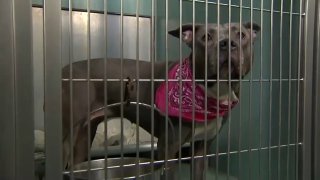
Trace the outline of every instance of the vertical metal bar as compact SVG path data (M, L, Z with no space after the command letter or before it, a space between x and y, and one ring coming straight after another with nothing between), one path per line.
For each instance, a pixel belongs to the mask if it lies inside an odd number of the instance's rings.
M320 39L320 4L317 0L316 10L316 14L317 18L316 23L316 45L315 50L316 54L315 61L316 65L314 66L316 67L315 72L315 84L314 91L315 95L314 118L315 127L314 125L314 161L313 178L320 177L320 171L319 173L320 165L320 124L318 119L320 116L320 112L316 110L318 110L320 106L320 77L319 79L320 73L319 74L320 64L320 55L319 51Z
M206 179L207 171L208 170L207 165L207 126L208 117L207 119L208 99L208 77L208 55L207 57L208 51L208 0L206 0L205 3L205 74L204 78L205 82L205 118L205 126L204 133L205 131L204 144L204 151L203 155L204 155L203 159L204 165L203 175L203 179Z
M229 0L228 5L228 104L230 103L231 89L231 37L231 0ZM230 172L230 148L231 130L230 132L231 124L231 119L232 121L230 110L231 112L231 108L229 104L228 106L228 136L227 155L227 180L229 180ZM218 62L220 62L219 60Z
M73 18L72 14L73 15L72 11L73 7L73 0L69 0L69 30L68 28L69 44L68 46L69 50L69 89L70 87L69 91L70 97L69 96L70 110L70 145L70 159L67 157L70 162L70 168L69 166L70 174L70 179L73 180L74 178L74 134L73 127L74 123L73 118L73 63Z
M155 44L156 36L156 27L155 29L156 23L156 17L155 13L156 5L155 1L157 0L152 0L151 3L152 8L151 15L151 50L150 48L151 54L151 83L151 108L151 151L151 169L152 179L155 179L154 166L154 154L155 150L154 143L154 110L155 112L154 103L154 64L156 56L156 42Z
M262 142L261 144L262 138L262 119L263 105L262 101L263 89L262 91L263 85L262 81L263 77L263 35L264 35L263 31L264 13L263 8L264 10L264 0L261 0L261 5L260 16L261 14L260 21L260 32L261 36L260 45L260 98L259 96L260 101L259 120L259 179L261 179L261 162L262 164L261 157L261 153Z
M165 3L165 33L165 59L166 63L165 67L166 73L166 79L165 77L166 83L166 88L165 90L166 94L165 99L166 97L166 105L165 130L165 170L165 179L167 180L168 178L168 171L167 173L168 167L168 119L169 121L168 114L168 32L168 0L166 0Z
M300 124L301 106L300 108L301 96L300 91L301 89L300 80L298 80L297 83L297 96L296 117L296 137L295 156L295 173L295 179L298 180L299 178L299 174L300 170L299 169L300 165L299 160L299 142L300 140L299 135L300 135L299 131L301 127L300 128ZM297 74L297 79L299 79L301 78L301 72L302 48L302 35L303 37L302 30L302 20L303 0L300 0L299 7L299 28L298 41L299 45L298 54L297 70L298 76Z
M3 164L0 169L0 179L16 179L16 158L15 154L16 148L16 130L15 103L16 99L15 94L15 50L14 31L13 33L14 25L14 1L0 1L0 44L1 53L0 54L0 73L1 71L0 82L1 91L0 96L1 101L0 108L0 133L1 131L0 140L0 144L5 144L5 146L1 146L0 151L0 162Z
M306 13L306 17L304 25L304 65L304 79L305 79L303 87L304 88L303 95L303 119L304 117L303 126L303 145L302 149L303 153L303 179L311 179L311 149L312 145L311 138L311 133L310 129L312 129L311 125L312 123L312 111L311 113L312 107L312 99L313 99L311 91L312 90L313 64L313 57L314 29L315 4L315 0L306 0L305 5Z
M46 162L46 179L62 179L62 169L63 171L62 162L62 123L61 119L62 115L61 102L61 37L61 1L48 0L44 2L44 53L45 95L45 136L46 144L45 142Z
M292 67L292 25L293 19L292 21L293 6L293 2L294 1L290 0L290 10L289 17L290 21L289 30L289 66L288 85L288 123L287 144L288 144L287 149L287 162L286 167L287 165L286 172L287 180L289 180L289 176L290 150L290 145L289 147L290 141L291 123L291 85ZM299 80L299 77L298 78Z
M182 107L182 103L179 103L179 159L178 157L179 168L178 179L181 179L182 168L181 164L182 152L181 144L182 140L181 138L182 120L182 110L181 112ZM182 17L183 13L182 12L183 8L182 7L183 3L181 2L184 0L180 0L179 5L180 10L179 19L179 37L180 35L179 42L179 66L181 69L182 65L182 28ZM181 71L179 71L179 102L182 102L182 80Z
M31 0L24 1L12 1L13 9L13 19L12 17L13 25L13 40L14 74L15 118L15 167L16 179L34 179L34 136L33 132L34 128L34 118L33 114L34 110L33 91L32 50L32 27L31 4Z
M124 109L123 105L124 99L123 95L124 95L123 91L124 89L123 82L124 84L123 77L123 38L123 0L121 0L120 3L120 42L120 67L120 88L121 98L120 96L121 101L120 114L121 115L120 122L121 134L120 138L121 144L120 142L121 157L121 161L123 161L124 157L124 152L123 154L124 147L123 143L124 137L124 121L123 117L124 115ZM120 167L121 169L121 175L123 178L124 172L123 164L122 163Z
M271 169L272 171L271 166L271 140L272 136L271 132L272 120L272 94L273 96L272 89L272 81L271 81L273 77L273 25L274 7L274 0L271 0L271 13L270 38L270 78L269 95L269 133L268 151L268 164L269 180L271 180L271 174L272 176Z
M195 64L196 66L195 59L195 53L192 53L192 103L192 119L195 119ZM192 173L191 171L192 176L191 179L193 180L194 178L194 172L195 168L194 155L195 155L194 150L194 140L195 142L194 135L195 123L196 122L192 121L192 129L191 148L191 161ZM195 47L195 9L195 0L193 0L192 7L192 44L192 48L194 51Z
M242 121L242 106L240 101L239 103L239 128L238 145L238 177L241 177L241 144L241 139ZM243 1L244 0L240 0L240 2L239 21L241 26L242 27L243 22L242 21L243 2ZM239 97L237 98L241 98L242 86L242 78L240 75L239 80ZM240 67L239 67L241 74L242 72L242 63L240 63ZM242 55L242 51L240 51L239 55L239 59L241 59ZM242 38L239 39L240 44L242 44ZM240 34L242 34L242 28L241 29L240 27Z
M88 180L92 179L91 178L91 142L90 144L91 138L91 132L90 113L91 109L90 96L90 85L91 71L90 67L91 49L91 27L90 29L91 24L90 13L91 15L90 8L90 0L88 0L86 1L87 5L87 122L88 120L87 136L88 140L87 145L87 151L88 167Z
M279 117L278 126L279 135L278 138L278 168L277 166L278 172L278 180L280 180L281 172L281 146L280 148L281 143L281 139L282 117L282 111L281 113L282 107L282 61L283 55L282 57L283 52L282 48L283 42L283 34L282 36L283 30L283 0L281 0L280 3L281 3L280 8L280 37L279 44L280 48L279 59L279 114L278 119Z
M108 24L107 26L108 20L108 0L104 0L104 107L107 107L108 103L107 90L108 92L107 69L107 53L108 45L107 47L108 41L107 37L108 29ZM107 161L108 153L108 147L107 136L108 132L107 113L107 108L105 108L104 111L105 116L104 117L104 142L105 140L104 147L105 152L104 150L105 165L104 163L105 169L104 167L105 177L103 178L107 179L108 177L108 165Z
M252 159L252 152L251 148L252 138L252 81L253 79L252 74L253 74L251 70L250 72L250 76L249 97L249 132L250 136L249 143L249 179L251 179L251 169L252 163L251 165ZM251 0L250 5L250 42L250 67L253 67L253 54L253 24L252 26L253 18L253 0Z
M137 84L136 82L137 88L137 98L136 103L137 101L136 110L136 149L136 167L137 165L136 172L136 176L139 180L140 173L139 156L139 124L140 126L139 119L139 113L140 91L139 72L140 74L139 61L140 63L139 56L139 17L139 9L140 3L139 5L139 0L136 0L136 20L137 22L136 27L137 25L136 32L136 78Z
M216 159L215 166L216 164L215 178L218 179L219 173L219 135L219 131L217 128L216 143ZM217 36L217 44L219 44L220 38L220 0L217 0L217 23L218 27ZM217 63L217 97L219 97L220 91L220 81L219 83L220 75L220 71L219 67L220 65L221 64ZM217 59L221 58L220 57L220 48L221 47L217 46ZM218 119L222 117L219 117L219 114L220 108L221 107L217 106L217 112L216 110L217 118ZM218 121L216 121L216 127L219 127Z

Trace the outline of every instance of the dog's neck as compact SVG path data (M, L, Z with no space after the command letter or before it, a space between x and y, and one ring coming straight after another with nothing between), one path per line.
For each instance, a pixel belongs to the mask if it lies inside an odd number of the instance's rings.
M192 71L194 67L195 71L195 78L198 79L204 78L205 75L203 69L205 68L203 63L201 66L199 63L197 65L197 61L198 62L202 62L202 60L196 60L197 57L195 57L195 62L193 62L193 53L190 53L189 58L188 57L190 64L189 62L190 66L190 68Z
M206 66L205 68L203 64L202 66L198 64L199 65L195 65L195 79L204 79L205 75L205 71L202 70L206 68ZM193 70L193 55L194 54L190 53L189 58L190 69ZM210 87L212 87L214 84L214 82L210 81L211 82L207 82L207 86ZM195 60L195 62L201 62L204 60ZM204 83L203 82L199 82L199 84L203 84L204 86ZM207 78L211 78L213 77L209 77Z
M218 93L218 84L216 83L214 83L214 85L210 87L208 85L207 89L207 93L208 97L212 97L218 100L225 101L237 101L239 100L235 93L232 89L233 88L229 89L229 85L225 82L220 82L219 85L219 96ZM200 84L200 86L201 86L205 89L204 85Z

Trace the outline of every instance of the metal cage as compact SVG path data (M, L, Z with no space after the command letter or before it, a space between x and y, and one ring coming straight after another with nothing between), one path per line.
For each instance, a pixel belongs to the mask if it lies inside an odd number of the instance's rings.
M87 179L112 179L114 175L129 173L125 178L152 179L170 179L166 175L170 169L161 167L175 161L178 165L176 171L178 179L197 179L194 172L184 167L193 167L196 159L205 158L204 179L294 179L315 180L320 178L320 124L319 120L320 94L319 85L320 2L315 0L262 0L258 1L248 0L134 0L84 0L80 1L68 0L24 0L0 1L0 80L0 124L1 130L0 143L0 179L77 179L78 174L84 173ZM131 80L126 77L115 79L91 79L90 75L82 79L62 79L62 67L85 59L90 65L91 59L102 58L107 62L109 58L117 58L122 62L124 58L134 59L136 64L142 61L149 61L151 65L162 60L166 62L172 59L180 60L189 54L190 50L182 41L170 37L167 32L186 23L191 23L194 29L196 24L227 23L236 22L241 24L246 21L257 22L261 27L261 32L254 46L255 57L251 57L251 71L245 78L240 80L241 101L230 113L220 132L216 136L214 142L201 157L194 154L194 129L190 143L180 144L178 155L175 159L156 160L155 155L157 145L153 133L147 134L139 126L139 118L140 108L151 108L153 113L150 119L154 127L154 111L159 111L154 104L154 85L151 86L151 105L138 102L130 102L136 107L137 119L136 125L126 124L123 117L123 106L125 106L125 83ZM70 82L70 88L75 80L87 82L89 87L90 82L104 82L105 89L109 82L120 82L121 103L108 104L106 99L102 108L121 105L121 117L114 129L121 128L119 138L114 140L115 136L111 137L110 122L106 117L101 124L102 131L100 136L103 140L95 139L93 143L99 142L95 150L88 142L88 159L79 170L75 164L71 163L71 169L65 170L63 164L62 82ZM158 80L153 76L149 79L134 79L139 82L168 82L168 77ZM125 144L125 128L131 129L134 137L130 137L132 143ZM167 122L164 132L167 140L172 126L166 113ZM203 81L206 87L211 82L207 78L194 80ZM164 70L168 72L169 66L167 62ZM146 70L136 66L138 72ZM89 93L83 95L89 100ZM97 171L105 173L96 176ZM194 61L194 53L190 58ZM91 111L85 112L90 116ZM118 71L123 73L122 67ZM89 132L88 139L92 139Z

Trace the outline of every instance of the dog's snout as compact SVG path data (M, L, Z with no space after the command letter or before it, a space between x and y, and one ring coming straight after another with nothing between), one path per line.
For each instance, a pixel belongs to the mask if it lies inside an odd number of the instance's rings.
M229 39L223 39L225 40L221 40L219 43L219 46L221 50L228 50L229 48ZM237 46L235 42L231 40L230 41L230 46L231 50L237 49L236 48Z

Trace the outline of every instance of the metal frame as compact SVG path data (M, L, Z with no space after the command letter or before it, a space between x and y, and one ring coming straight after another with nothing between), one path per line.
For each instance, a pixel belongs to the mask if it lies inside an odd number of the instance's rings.
M184 0L182 1L187 1L199 3L204 3L216 5L223 6L234 7L243 9L247 9L256 11L271 12L276 13L289 14L296 15L300 15L300 12L292 12L277 10L271 9L267 9L262 7L260 8L256 8L249 6L243 6L241 0L240 1L240 5L235 5L233 4L229 5L229 3L222 3L218 0L215 0L218 2L208 2L208 0ZM304 12L303 15L305 15Z
M314 50L314 32L315 28L314 24L315 20L315 4L316 0L306 0L304 5L306 12L306 17L304 20L304 26L303 33L304 37L302 45L303 50L301 51L305 54L302 54L303 58L302 57L304 65L303 70L304 75L303 94L303 105L302 109L303 133L302 162L303 166L302 171L302 179L313 179L311 174L312 170L312 140L312 120L313 122L312 116L313 98L312 94L313 82L313 72Z
M46 162L46 166L45 170L46 174L46 179L58 180L63 178L61 173L63 169L62 164L62 126L61 95L61 33L61 1L51 0L45 0L44 3L44 20L43 24L44 36L44 77L45 75L44 83L45 109L44 107L45 116L44 114L45 136L45 141L50 143L45 143Z
M34 179L34 147L33 142L34 118L33 111L34 105L33 101L32 34L31 0L25 1L0 1L0 36L2 40L0 44L1 55L0 68L1 75L0 80L1 91L0 96L1 101L0 108L0 122L1 132L0 141L1 145L0 154L0 162L5 165L0 169L0 179ZM299 118L301 125L302 132L298 132L300 136L297 140L302 140L302 152L299 148L299 154L297 162L299 170L297 179L315 179L320 177L320 123L318 119L320 115L318 109L320 105L320 80L319 76L320 62L320 20L320 3L316 0L301 0L305 13L299 12L289 13L293 15L299 15L302 19L302 40L300 45L301 55L302 78L298 77L297 81L303 80L300 89L302 93L298 95L301 103ZM44 6L44 48L45 70L45 114L46 146L46 179L62 179L62 139L61 104L61 1L46 0ZM220 152L216 148L216 154L206 154L206 158L224 154L228 155L228 163L230 154L258 151L265 148L251 149L232 152L229 148L227 153ZM156 33L155 24L156 20L155 11L155 3L153 0L152 23L152 42L155 42ZM195 2L206 3L206 11L208 11L208 1L194 0L192 5L193 13L193 24L195 24ZM193 155L187 158L181 158L181 147L179 153L179 170L181 170L181 160L198 158ZM241 4L240 8L269 12L269 10L261 8L245 7ZM168 30L168 0L166 2L166 30ZM182 1L180 1L180 27L182 18ZM272 79L272 81L291 81L295 79ZM152 48L152 64L157 53ZM279 146L273 146L268 148L279 148L287 145L281 145L279 137ZM234 5L217 3L222 6L239 7ZM270 10L273 13L285 13L281 7L281 11ZM166 34L165 41L167 53L168 45L168 38ZM123 4L121 0L121 17L123 17ZM251 75L250 81L263 81L263 79L254 80ZM182 55L181 40L179 54ZM88 16L90 16L90 6L88 5ZM88 60L91 55L88 50ZM165 163L171 161L166 158ZM293 146L296 144L289 144L287 146ZM136 14L136 18L142 17ZM123 35L123 27L120 31ZM166 52L166 60L169 58ZM88 76L87 81L91 81Z
M314 47L315 45L314 57L315 55L313 69L314 67L314 75L313 73L314 80L313 97L316 97L312 100L314 100L313 107L313 119L314 121L312 127L313 125L313 129L312 140L313 144L312 149L313 149L312 156L313 156L312 161L313 161L312 178L315 179L320 177L320 170L319 172L320 166L320 121L319 123L320 113L319 109L320 107L320 77L319 79L320 73L319 74L320 66L320 51L319 53L320 45L320 5L319 1L317 1L315 6L316 8L315 12L316 10L315 30L314 34L315 36L315 40Z
M13 5L12 1L0 1L0 27L0 35L2 40L0 42L0 47L1 51L0 56L1 59L0 64L0 70L1 74L0 79L0 86L3 87L0 94L0 98L3 104L0 105L0 128L1 126L0 145L5 144L7 145L0 148L0 160L2 164L7 164L0 169L0 179L14 179L16 170L15 169L16 160L15 155L15 121L14 88L14 63L13 40L13 9Z
M2 165L0 169L0 179L34 179L34 158L33 154L34 150L33 132L34 126L33 110L34 106L33 101L32 51L32 27L31 4L31 0L19 1L13 1L1 1L0 6L1 11L0 20L1 29L0 31L1 41L0 45L1 57L0 67L1 71L1 90L0 119L1 135L0 142L1 146L0 155L0 160Z

